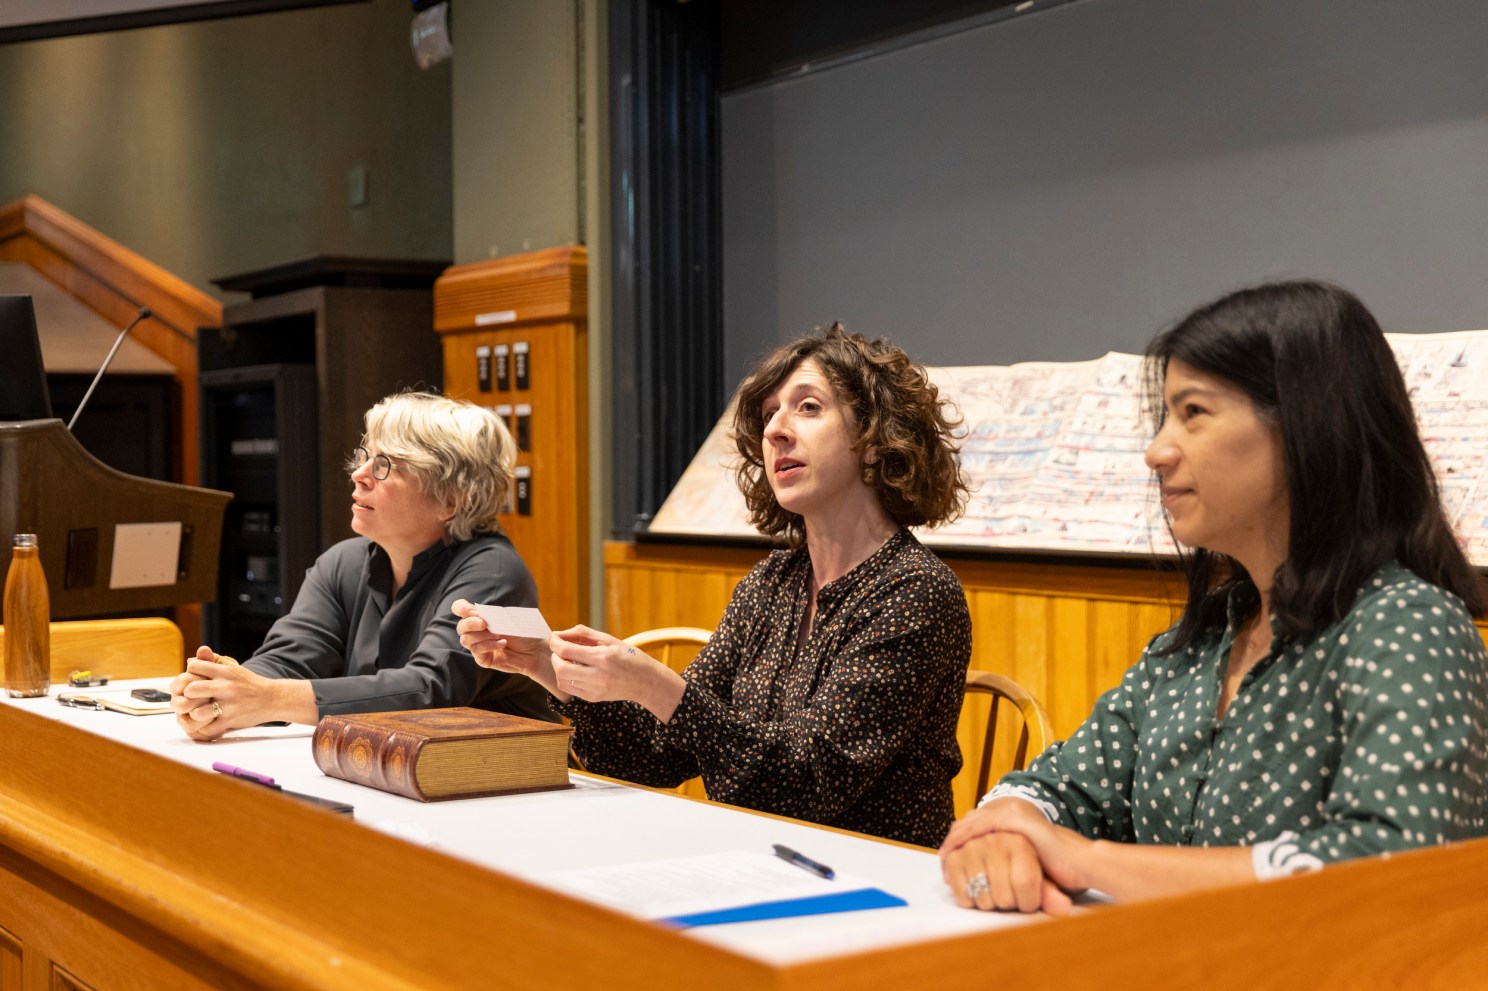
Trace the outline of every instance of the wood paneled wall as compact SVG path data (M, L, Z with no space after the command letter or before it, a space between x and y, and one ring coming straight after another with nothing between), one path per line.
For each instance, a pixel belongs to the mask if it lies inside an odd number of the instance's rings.
M1004 674L1027 687L1048 708L1057 736L1068 736L1089 712L1097 695L1114 685L1152 635L1169 626L1182 597L1182 582L1174 572L1117 566L1049 564L992 561L943 555L965 587L973 625L972 668ZM737 583L767 551L761 547L699 546L610 542L605 546L606 618L609 632L622 637L660 626L686 625L715 627ZM986 717L988 702L973 698L964 711L959 734L968 767ZM1010 766L1019 723L1010 711L1000 731L993 772ZM959 814L974 805L975 775L965 768L953 785Z
M1116 685L1151 637L1171 625L1181 609L1184 593L1182 577L1173 570L1116 564L1002 561L943 554L966 590L973 627L972 668L1004 674L1028 688L1048 708L1057 737L1066 738L1090 712L1098 695ZM607 630L618 637L672 624L715 627L736 584L767 551L762 547L713 546L608 542L605 548ZM964 708L959 734L966 765L971 765L987 710L987 701L973 698ZM993 775L1010 766L1019 723L1010 712L999 732ZM953 785L959 815L974 805L975 775L965 767Z
M197 382L197 329L217 326L223 322L220 302L35 195L0 207L0 260L25 263L121 329L133 320L140 306L150 306L154 316L137 326L131 336L171 365L180 388L181 418L178 449L173 453L182 483L199 485L199 428Z

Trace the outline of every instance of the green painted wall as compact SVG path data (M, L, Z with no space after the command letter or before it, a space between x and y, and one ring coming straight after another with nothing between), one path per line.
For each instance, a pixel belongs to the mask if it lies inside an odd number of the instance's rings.
M580 134L583 28L595 13L574 0L506 0L460 4L452 15L453 81L454 258L464 263L584 241L581 176L583 166Z
M320 254L453 259L459 263L583 242L590 251L590 402L592 622L603 616L601 540L608 531L608 445L606 23L605 0L461 0L451 14L453 61L421 73L409 50L408 0L372 0L358 4L0 47L0 204L33 192L210 293L210 279ZM370 201L363 209L348 204L348 172L358 165L368 169Z
M586 244L589 255L589 403L591 624L604 622L602 544L609 531L610 444L609 245L608 233L607 14L605 0L483 0L459 5L452 15L453 63L453 225L455 262L463 264L574 243Z
M410 53L408 0L373 0L358 4L0 46L0 203L34 193L209 292L210 279L319 254L447 259L451 256L451 66L420 72ZM368 204L362 208L349 205L348 173L359 165L368 169Z

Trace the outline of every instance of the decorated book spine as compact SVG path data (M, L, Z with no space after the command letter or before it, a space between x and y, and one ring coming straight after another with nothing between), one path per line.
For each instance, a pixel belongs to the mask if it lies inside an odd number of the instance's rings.
M319 722L312 739L314 758L318 767L327 775L420 801L430 800L416 785L414 770L424 737L367 725L353 718L328 715Z

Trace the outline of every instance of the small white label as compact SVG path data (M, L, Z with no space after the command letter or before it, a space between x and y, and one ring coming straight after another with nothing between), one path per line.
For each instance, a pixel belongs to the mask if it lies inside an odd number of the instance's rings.
M162 586L176 584L182 529L182 523L178 522L119 524L115 526L109 588L114 589Z
M517 315L515 310L504 310L478 314L475 318L475 326L484 326L514 322Z
M511 405L507 404L492 407L495 414L499 417L505 419L510 417L513 409Z
M267 455L273 455L278 453L278 438L259 438L257 439L235 439L230 442L230 453L234 456Z
M519 404L515 406L515 414L520 417L531 416L532 408L530 404Z
M513 354L527 354L529 351L529 346L528 342L522 341L513 343Z

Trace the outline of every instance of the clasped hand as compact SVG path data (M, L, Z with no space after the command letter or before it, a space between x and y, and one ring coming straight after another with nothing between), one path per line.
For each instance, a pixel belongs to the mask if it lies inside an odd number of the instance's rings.
M182 730L192 739L206 741L217 739L227 732L277 720L314 724L318 714L311 685L305 681L268 678L242 667L232 658L214 653L210 647L203 646L186 662L186 671L170 682L171 707Z
M1094 842L1071 830L1049 822L1033 804L1016 798L1003 798L976 809L954 824L940 850L943 877L960 907L1034 912L1039 910L1058 915L1068 914L1072 907L1072 896L1092 886L1089 879L1090 860L1095 850ZM986 885L970 883L979 876L986 878Z

